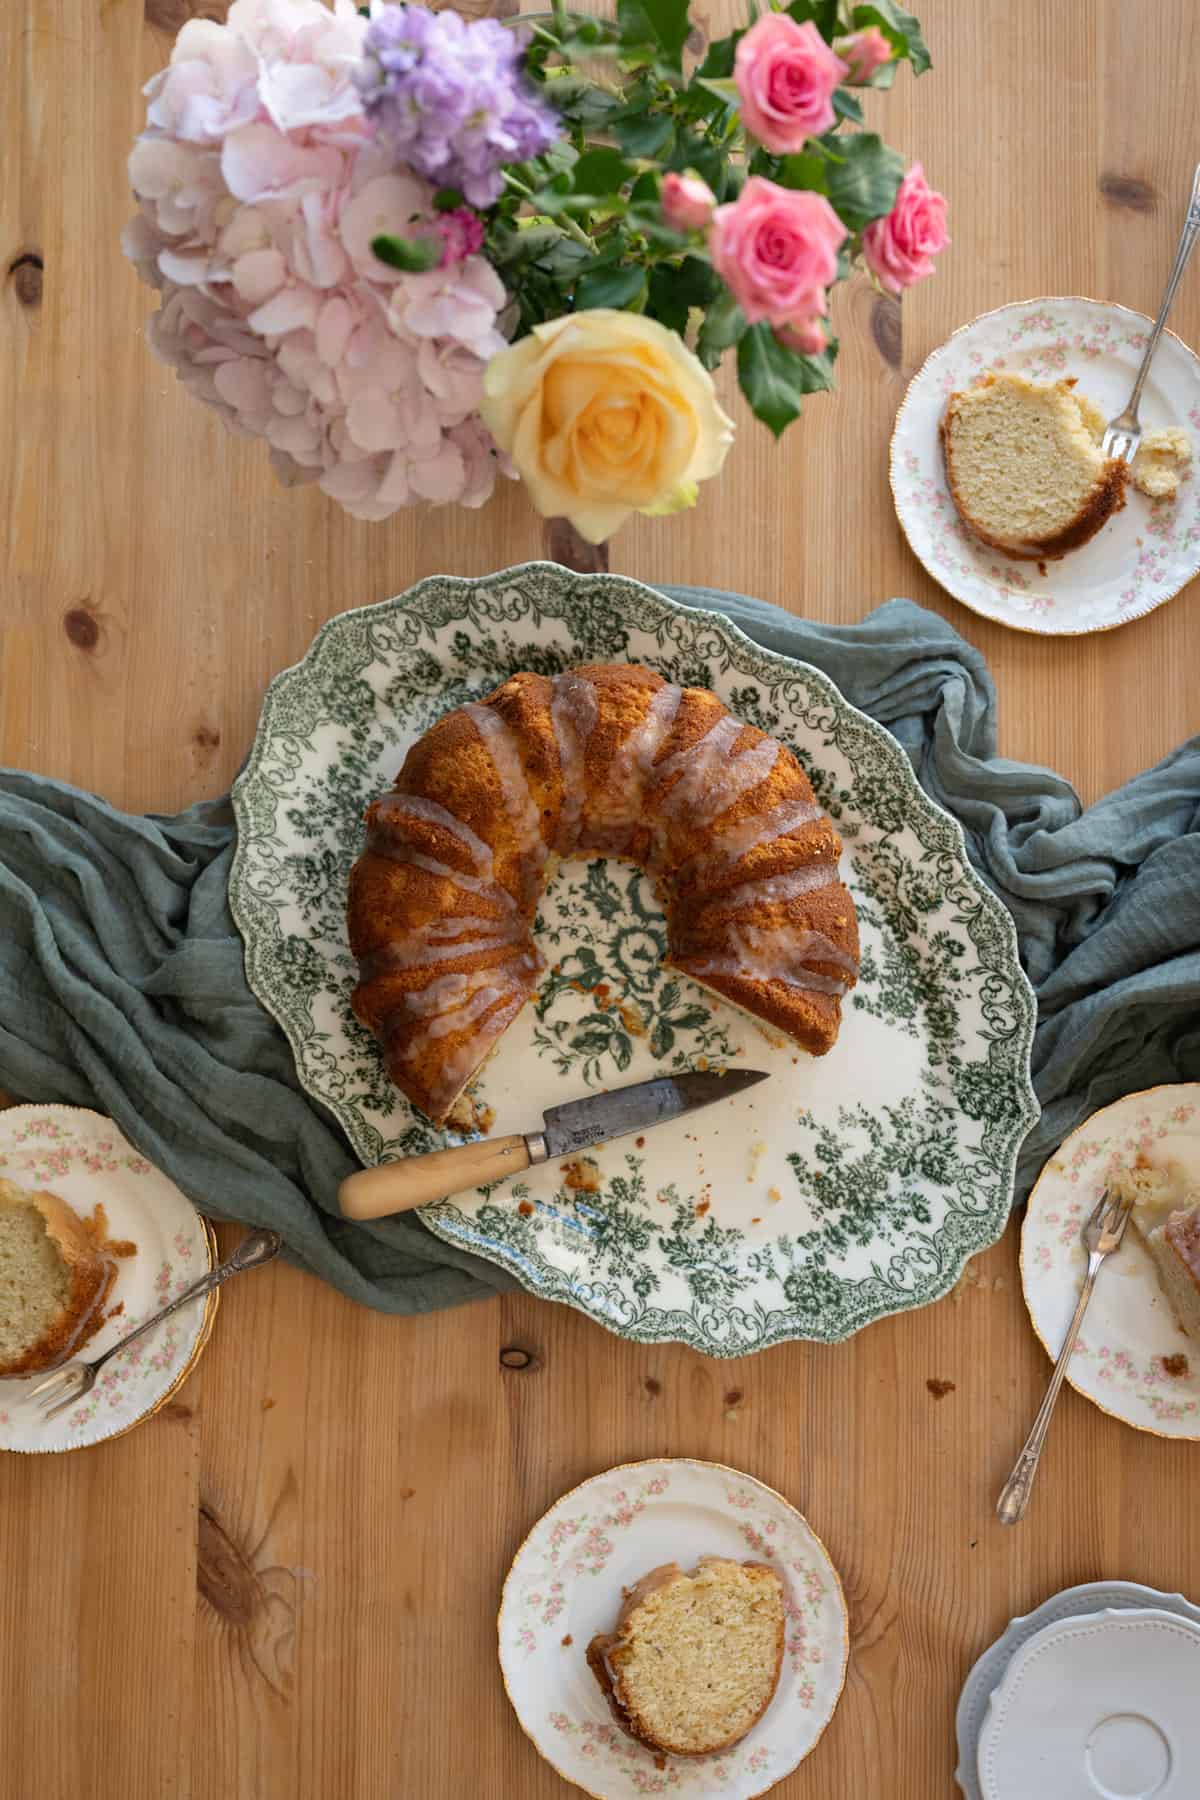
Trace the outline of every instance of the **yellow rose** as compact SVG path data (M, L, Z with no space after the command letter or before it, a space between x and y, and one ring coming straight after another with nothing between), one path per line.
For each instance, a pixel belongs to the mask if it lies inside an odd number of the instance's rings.
M535 326L530 334L492 358L485 372L481 415L500 448L509 454L542 516L566 516L585 539L597 543L609 537L633 511L662 514L695 504L698 482L719 473L732 438L732 422L719 407L711 377L674 331L635 313L594 308Z

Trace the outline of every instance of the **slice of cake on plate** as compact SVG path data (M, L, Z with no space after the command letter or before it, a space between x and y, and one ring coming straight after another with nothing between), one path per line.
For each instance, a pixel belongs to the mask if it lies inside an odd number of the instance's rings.
M1187 1335L1200 1343L1200 1189L1189 1187L1181 1170L1175 1164L1164 1167L1142 1165L1119 1172L1112 1186L1135 1196L1130 1216L1154 1260L1158 1281L1181 1327Z
M0 1379L44 1371L73 1356L104 1320L104 1305L116 1275L116 1265L100 1246L92 1229L62 1200L52 1193L27 1191L0 1178Z
M1093 410L1074 394L1074 382L1036 383L1016 374L989 371L978 386L950 394L940 428L948 483L952 499L965 526L980 541L1014 558L1054 559L1087 542L1124 503L1128 470L1121 460L1104 458L1091 429Z
M763 1564L705 1557L689 1576L675 1562L655 1569L628 1591L613 1633L594 1637L586 1657L622 1728L653 1750L690 1757L713 1754L739 1743L765 1713L778 1683L784 1648L785 1620L782 1582L774 1570Z

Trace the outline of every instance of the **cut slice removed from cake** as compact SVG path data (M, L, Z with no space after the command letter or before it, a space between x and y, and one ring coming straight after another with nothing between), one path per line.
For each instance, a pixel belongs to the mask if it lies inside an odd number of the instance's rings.
M586 1652L588 1661L624 1730L654 1750L680 1756L701 1756L727 1749L742 1739L765 1713L778 1683L784 1647L785 1618L782 1582L774 1570L762 1564L709 1557L701 1559L689 1576L674 1562L653 1570L628 1592L613 1634L594 1637Z
M104 1320L104 1306L116 1273L114 1261L100 1249L92 1232L63 1200L51 1193L28 1191L0 1178L0 1379L48 1370L75 1353Z
M1124 503L1128 467L1118 459L1105 458L1094 437L1090 422L1095 410L1075 396L1073 382L1037 383L1013 373L989 371L978 386L950 394L940 427L949 491L965 527L982 542L1015 558L1054 559L1087 542Z

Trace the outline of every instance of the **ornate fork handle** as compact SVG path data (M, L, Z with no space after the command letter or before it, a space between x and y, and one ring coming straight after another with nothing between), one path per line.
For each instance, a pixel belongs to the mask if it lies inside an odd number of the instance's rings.
M997 1503L997 1516L1002 1524L1014 1525L1022 1519L1027 1508L1052 1416L1094 1286L1097 1274L1106 1254L1097 1250L1089 1255L1088 1269L1076 1308L1044 1398L1024 1446Z
M283 1241L279 1233L257 1228L248 1233L224 1262L193 1283L172 1301L138 1326L88 1366L92 1378L112 1357L116 1356L190 1302L211 1292L237 1273L263 1265L273 1259L281 1250Z
M1136 415L1145 381L1179 285L1189 260L1200 236L1200 165L1195 172L1189 204L1174 260L1156 319L1152 328L1124 416Z

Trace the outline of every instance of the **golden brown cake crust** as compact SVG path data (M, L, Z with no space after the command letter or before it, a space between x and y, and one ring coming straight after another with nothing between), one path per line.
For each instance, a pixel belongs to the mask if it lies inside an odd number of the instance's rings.
M1108 520L1125 506L1128 468L1123 462L1109 461L1081 509L1066 527L1041 539L1030 539L1019 545L989 534L973 516L955 480L950 431L962 395L956 392L950 395L938 427L948 487L957 512L963 524L977 540L1015 560L1057 560L1087 542L1099 532Z
M710 690L672 687L653 671L634 664L600 664L569 671L556 682L532 671L514 674L482 702L446 714L411 748L391 792L367 808L367 846L351 871L348 899L349 944L361 967L353 1010L383 1046L391 1078L422 1112L439 1123L535 988L541 969L531 932L538 898L555 859L581 855L615 855L651 870L664 901L669 933L668 963L819 1055L831 1049L839 1028L842 995L857 979L858 937L853 901L836 874L841 842L792 753L754 727L734 720Z
M44 1221L48 1233L68 1269L70 1284L65 1304L40 1338L17 1356L0 1363L0 1378L13 1378L47 1371L78 1352L104 1322L104 1308L117 1273L115 1262L103 1252L86 1223L59 1197L47 1191L26 1191L0 1179L0 1200L32 1205Z
M639 1715L624 1703L614 1665L619 1659L624 1633L647 1597L686 1575L676 1561L650 1570L625 1595L613 1632L594 1635L585 1652L587 1663L605 1696L617 1722L625 1732L651 1750L683 1757L716 1755L744 1739L768 1710L777 1689L784 1655L786 1631L782 1611L778 1629L774 1673L761 1707L736 1733L699 1751L684 1751L662 1743ZM762 1571L782 1589L779 1574L766 1563L747 1561L734 1566L741 1569ZM721 1565L729 1560L717 1557L700 1558L696 1568Z

